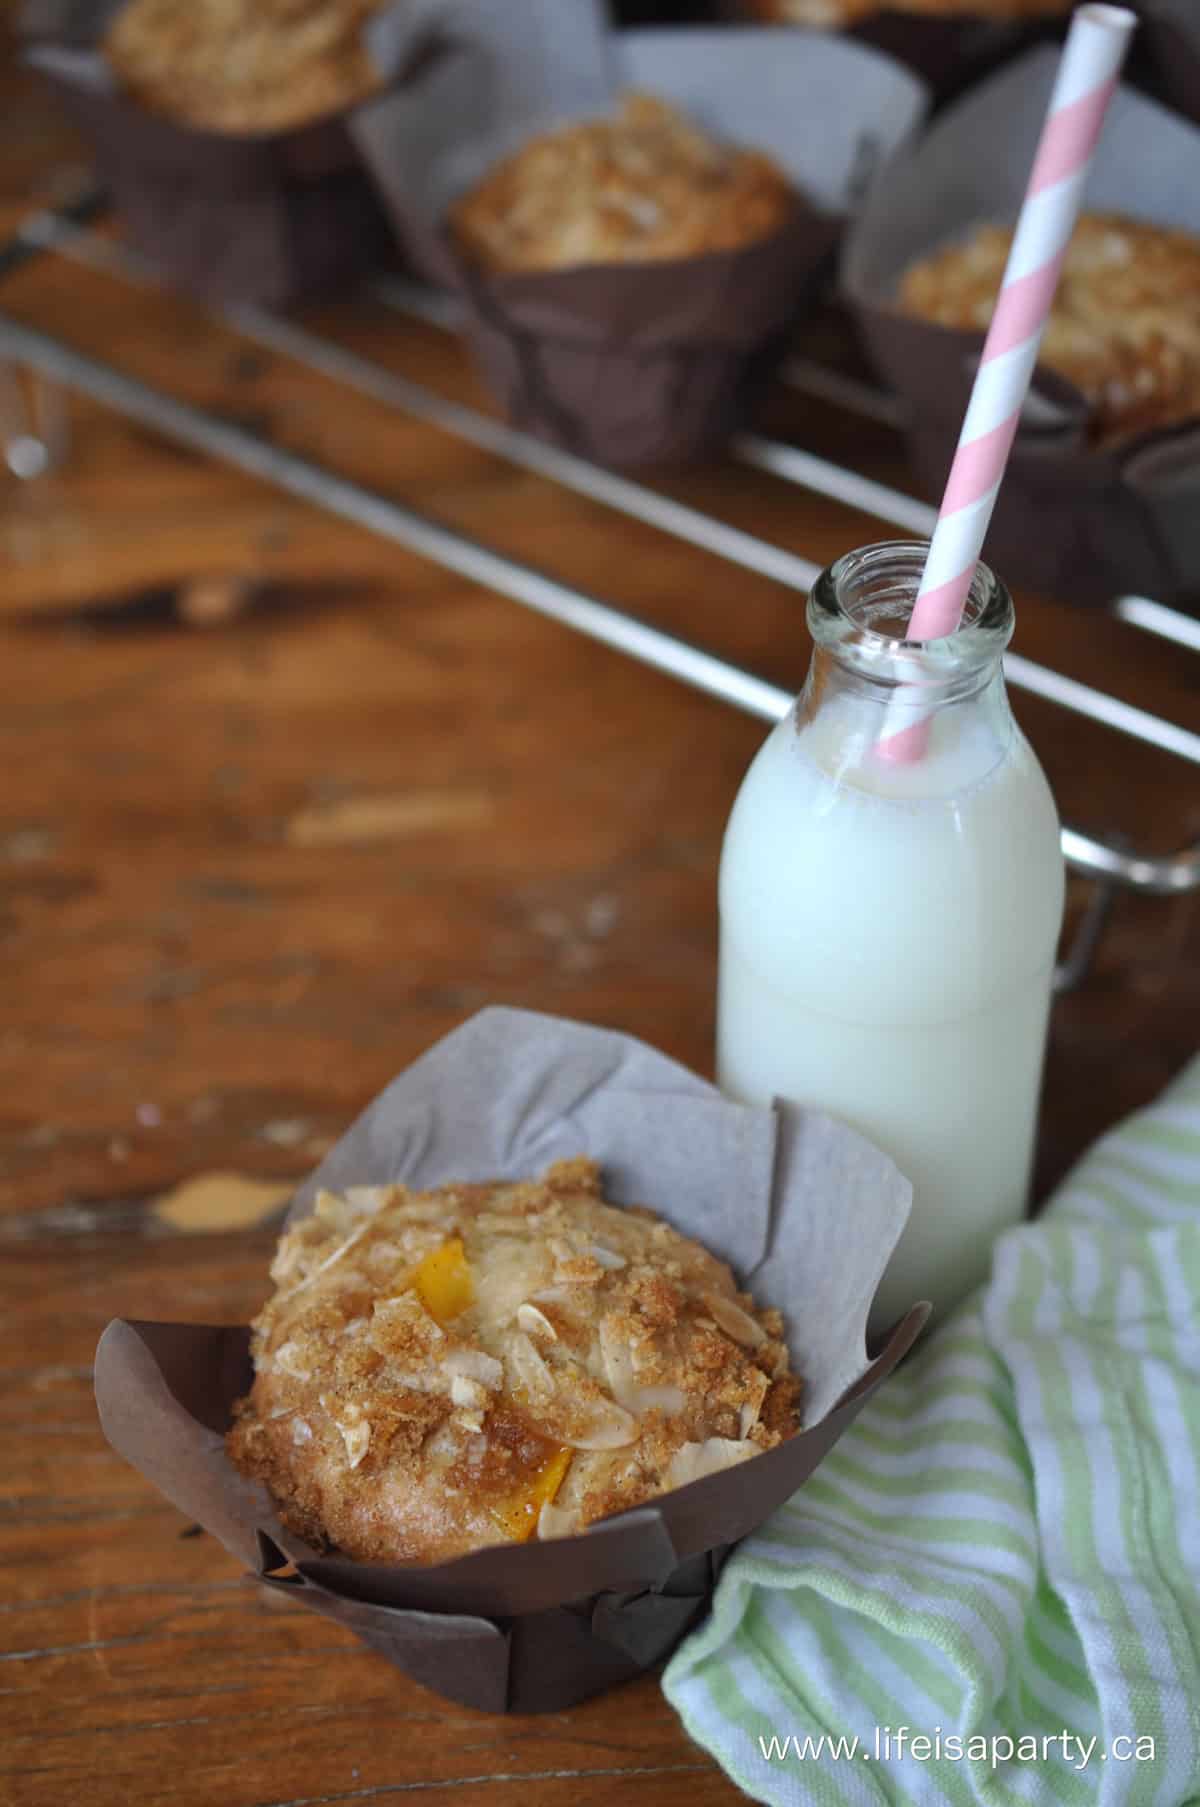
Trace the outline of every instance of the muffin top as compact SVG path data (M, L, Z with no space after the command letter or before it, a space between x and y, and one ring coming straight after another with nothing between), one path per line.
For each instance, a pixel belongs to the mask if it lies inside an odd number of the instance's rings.
M1039 360L1074 383L1091 404L1093 438L1108 443L1200 416L1200 237L1111 213L1083 214L1072 237ZM898 300L905 311L944 326L980 330L988 326L1012 241L1012 228L989 224L977 226L965 241L946 246L909 268L902 281Z
M795 210L796 194L779 167L764 153L718 143L661 99L629 92L612 118L573 124L538 137L496 165L451 211L451 232L466 257L492 271L547 270L596 263L640 263L735 249L774 232Z
M364 1560L430 1563L490 1545L571 1534L604 1517L772 1447L799 1428L800 1382L789 1373L780 1317L738 1291L728 1267L647 1209L606 1204L595 1163L581 1159L556 1164L537 1181L447 1186L418 1194L398 1185L320 1193L313 1213L283 1235L270 1272L277 1288L253 1324L253 1390L238 1403L226 1447L239 1470L267 1484L283 1522L305 1540Z
M108 28L102 48L123 87L147 108L193 128L233 134L262 134L294 128L358 102L380 86L380 76L363 43L363 25L385 0L185 0L126 0Z

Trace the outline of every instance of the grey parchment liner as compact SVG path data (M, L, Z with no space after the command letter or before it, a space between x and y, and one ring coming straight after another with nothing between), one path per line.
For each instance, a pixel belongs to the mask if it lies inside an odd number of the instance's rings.
M927 92L914 75L876 53L828 36L748 29L607 32L597 0L529 0L542 25L531 32L523 9L494 8L482 0L459 0L451 12L459 42L426 59L419 79L357 114L352 127L411 253L430 278L458 289L466 304L472 341L485 377L513 420L577 452L609 464L632 465L683 460L716 446L742 418L822 275L845 216L857 206L879 167L915 128L925 111ZM483 274L457 255L444 227L447 208L502 156L549 127L608 111L619 91L632 87L665 96L722 139L767 150L799 189L794 214L775 234L738 250L648 264L587 265L560 271ZM404 48L393 41L376 55L399 57Z
M136 246L174 285L204 299L278 306L349 284L383 262L392 244L392 230L343 117L335 114L294 129L265 135L236 135L191 129L148 111L122 92L98 46L108 20L120 7L112 0L59 0L25 7L25 60L45 77L92 146L99 174L111 193Z
M983 342L981 334L960 332L906 317L893 305L898 282L910 263L983 221L1016 218L1057 64L1052 50L1031 52L955 104L933 124L919 144L892 162L843 246L842 288L880 372L909 405L909 446L924 488L936 500L945 481ZM1186 607L1200 603L1200 421L1141 436L1111 449L1087 442L1088 404L1071 383L1039 369L1014 445L984 552L1006 578L1077 600L1102 602L1127 589ZM1124 87L1113 100L1084 205L1200 232L1200 130Z
M296 1196L290 1216L307 1212L319 1186L404 1179L410 1186L533 1174L555 1159L584 1152L603 1162L609 1196L619 1203L646 1202L731 1261L758 1298L784 1311L794 1366L806 1379L804 1429L782 1446L567 1539L490 1549L435 1567L367 1565L309 1549L280 1525L265 1490L241 1477L226 1460L223 1441L233 1402L251 1383L247 1328L114 1321L96 1351L96 1392L103 1429L113 1446L183 1511L210 1530L245 1567L348 1627L416 1679L454 1699L493 1710L553 1711L660 1661L703 1612L725 1554L801 1485L919 1333L928 1309L916 1306L869 1362L864 1331L871 1298L908 1214L911 1190L890 1162L850 1129L816 1113L736 1106L686 1069L621 1034L513 1010L491 1009L476 1016L401 1074L360 1117Z

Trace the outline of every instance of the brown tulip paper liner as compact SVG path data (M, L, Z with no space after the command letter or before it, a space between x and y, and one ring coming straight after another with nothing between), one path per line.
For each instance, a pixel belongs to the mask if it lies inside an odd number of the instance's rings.
M1003 19L964 8L959 14L934 16L909 10L899 0L843 27L829 26L850 41L879 50L919 74L939 101L946 101L1038 41L1063 34L1070 9L1066 4L1059 13L1049 12L1041 18ZM767 21L779 21L779 8L774 0L726 0L727 10L733 17L757 16Z
M319 1188L400 1181L414 1188L534 1175L558 1159L586 1153L601 1163L610 1201L647 1204L728 1261L758 1300L783 1311L794 1369L804 1378L803 1429L778 1447L565 1539L499 1546L433 1566L367 1564L309 1548L281 1525L265 1488L239 1474L226 1458L223 1435L252 1379L247 1328L113 1321L96 1351L96 1393L104 1432L115 1449L251 1571L349 1629L415 1679L458 1702L496 1711L555 1711L660 1662L704 1612L727 1551L797 1490L916 1338L929 1308L917 1305L868 1362L866 1316L883 1270L907 1218L912 1190L890 1161L844 1124L784 1105L766 1110L734 1104L687 1070L625 1035L521 1011L491 1008L467 1022L400 1075L357 1120L295 1197L288 1222L310 1211Z
M580 455L619 467L680 462L719 445L744 416L820 282L844 219L865 192L876 169L915 128L926 109L924 85L883 56L828 37L806 43L793 31L667 29L611 33L604 28L597 0L536 0L537 30L528 26L524 11L458 0L446 29L458 51L428 58L419 79L355 116L353 130L411 253L427 274L461 294L482 374L514 422ZM488 273L457 252L446 225L449 207L503 156L551 128L611 111L616 96L633 87L672 101L718 138L768 152L797 186L795 209L779 230L739 249L657 262L594 264L542 272Z
M265 134L235 134L194 129L152 112L122 90L99 45L108 24L121 6L110 0L44 0L25 9L25 61L45 77L92 146L99 174L127 225L132 243L173 285L208 301L279 306L350 284L384 262L393 240L389 221L347 128L347 114L330 115L296 128Z
M890 165L844 243L841 286L882 376L907 404L909 448L921 482L935 500L944 485L982 348L984 335L942 327L900 313L894 299L906 268L939 246L965 236L977 223L1016 219L1057 66L1055 53L1039 49L997 75L941 115L916 147ZM1125 590L1186 607L1200 603L1200 419L1102 447L1089 442L1089 403L1070 382L1039 366L1017 434L989 533L986 556L1008 579L1079 601L1103 603ZM1200 130L1124 87L1114 97L1084 204L1200 233Z

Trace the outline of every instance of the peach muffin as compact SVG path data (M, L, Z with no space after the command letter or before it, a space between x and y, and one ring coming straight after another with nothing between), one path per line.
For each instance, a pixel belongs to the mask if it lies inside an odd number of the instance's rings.
M149 109L196 129L239 134L276 132L302 125L357 103L380 87L380 77L363 41L364 24L385 0L186 0L126 0L111 22L104 41L105 54L124 89Z
M643 263L736 249L775 232L795 211L796 193L779 167L764 153L718 142L665 102L648 94L628 93L613 118L576 123L538 137L501 162L451 210L451 233L465 257L490 271L545 270L600 263Z
M363 1560L433 1563L506 1541L562 1536L774 1446L799 1428L800 1383L790 1372L780 1316L739 1291L727 1266L647 1209L607 1204L595 1163L582 1159L556 1164L535 1182L449 1185L416 1194L397 1184L320 1193L313 1214L283 1234L271 1271L276 1289L253 1324L254 1384L239 1406L226 1445L239 1470L266 1483L284 1523L307 1541Z
M1108 443L1200 416L1200 239L1189 233L1110 213L1083 214L1072 238L1040 354L1041 362L1070 380L1092 404L1094 438ZM987 223L976 227L966 240L948 245L912 266L903 277L898 299L904 311L949 328L983 330L988 326L1012 241L1012 228Z

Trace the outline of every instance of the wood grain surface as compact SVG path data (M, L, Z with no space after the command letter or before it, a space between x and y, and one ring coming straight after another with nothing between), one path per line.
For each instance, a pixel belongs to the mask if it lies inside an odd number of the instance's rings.
M762 726L410 556L77 401L70 403L71 454L53 476L0 490L0 953L4 966L0 1045L0 1800L27 1807L138 1802L273 1807L424 1797L542 1807L730 1802L737 1792L683 1734L652 1679L549 1719L508 1720L448 1707L315 1616L278 1606L108 1450L95 1424L89 1361L111 1315L241 1321L260 1301L277 1202L393 1073L483 1003L510 1002L619 1027L706 1071L712 1040L716 862L725 816ZM185 396L244 420L488 542L795 686L808 657L801 597L628 521L254 349L191 307L52 258L4 283L0 307ZM1043 1189L1101 1127L1151 1096L1193 1051L1200 1014L1200 902L1119 901L1094 974L1055 1010L1040 1172ZM1020 697L1017 705L1071 820L1165 850L1200 832L1195 771ZM1199 727L1197 664L1179 651L1061 601L1020 597L1018 650ZM662 481L661 487L819 561L880 534L879 523L729 462ZM366 302L313 316L343 340L444 393L483 402L456 343ZM0 225L7 230L77 152L35 92L7 76L0 128ZM903 485L909 478L890 434L782 395L767 412L771 429Z

